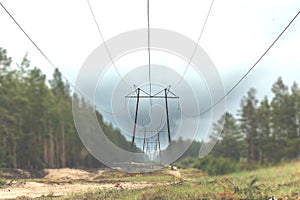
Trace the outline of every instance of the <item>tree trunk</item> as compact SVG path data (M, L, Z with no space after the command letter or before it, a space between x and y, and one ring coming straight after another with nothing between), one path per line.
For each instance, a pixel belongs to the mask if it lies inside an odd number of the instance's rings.
M46 139L44 140L43 151L43 155L44 159L43 159L47 167L49 167L49 163L48 152L48 139Z
M48 142L49 140L49 149L48 153L49 161L49 166L50 168L54 168L55 166L55 160L54 162L55 154L54 139L52 131L52 128L50 128L49 137Z
M18 167L17 164L17 148L15 135L13 133L12 137L13 143L12 141L13 147L12 146L13 161L13 168L17 168Z
M65 147L65 134L64 121L62 121L61 126L61 135L62 133L61 138L61 155L60 153L61 157L61 167L65 167L66 166L66 162Z

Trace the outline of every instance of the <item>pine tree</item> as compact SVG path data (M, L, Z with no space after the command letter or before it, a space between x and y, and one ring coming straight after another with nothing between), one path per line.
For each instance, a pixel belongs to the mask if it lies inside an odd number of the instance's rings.
M286 157L290 159L297 158L299 154L300 150L299 148L300 144L299 133L300 122L299 124L300 118L299 120L300 107L300 103L299 105L300 99L300 89L297 84L298 83L293 83L292 87L291 88L291 93L288 97L286 108L286 118L287 137L285 141L286 147Z
M247 96L243 97L242 101L241 102L241 115L240 120L241 126L241 130L244 135L244 143L245 157L248 163L250 163L252 167L259 159L259 153L257 148L256 148L258 144L258 136L257 117L256 119L257 113L257 104L258 102L255 96L256 95L256 91L253 87L248 91Z
M260 103L259 108L258 106L257 116L258 136L259 161L260 164L271 162L272 160L274 145L274 138L272 137L270 124L271 114L270 105L267 97L265 97Z
M59 156L59 161L56 166L62 167L66 167L66 134L66 127L68 115L71 114L71 101L69 92L69 86L63 82L61 73L60 73L58 69L55 69L55 71L53 75L53 79L49 81L51 86L51 91L53 92L54 96L54 100L56 104L56 114L57 118L55 123L59 125L55 128L54 142L55 146L55 153L58 158Z
M274 94L274 98L272 99L271 106L272 106L271 123L272 132L274 139L274 143L275 147L273 151L274 153L274 160L275 162L279 162L285 155L286 143L286 139L288 135L288 130L287 126L289 122L289 117L290 117L287 111L288 99L289 94L288 87L283 82L282 78L280 77L279 77L272 87L272 91Z
M0 77L0 101L1 109L0 107L1 114L0 118L1 122L1 128L0 128L2 140L3 148L5 150L5 154L4 158L7 167L18 167L17 158L17 147L18 135L20 128L20 116L18 112L18 108L17 105L21 100L19 91L21 87L18 79L18 75L15 70L10 69L11 59L6 54L6 50L0 48L0 62L1 66Z
M233 159L233 160L240 161L240 160L242 156L242 137L241 133L237 124L237 121L232 114L228 113L225 113L218 121L214 126L214 131L213 135L219 135L220 132L221 134L219 140L219 142L214 148L212 153L217 156L220 156ZM224 121L224 126L223 124Z

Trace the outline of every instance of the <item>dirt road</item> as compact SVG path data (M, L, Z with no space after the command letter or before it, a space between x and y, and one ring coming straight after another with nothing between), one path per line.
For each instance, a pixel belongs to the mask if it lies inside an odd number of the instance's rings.
M91 172L83 170L77 169L48 169L44 170L45 177L39 178L31 178L29 173L25 171L18 171L21 173L17 175L18 174L1 173L5 176L11 178L6 180L6 184L0 188L0 199L30 198L33 198L47 196L56 197L72 193L85 192L99 189L103 190L118 189L141 189L147 187L156 186L162 184L167 184L162 182L160 183L148 181L121 181L122 174L120 173L114 176L120 176L120 180L116 179L111 180L107 180L107 176L111 176L112 171L106 170L95 170ZM21 175L26 177L20 178Z

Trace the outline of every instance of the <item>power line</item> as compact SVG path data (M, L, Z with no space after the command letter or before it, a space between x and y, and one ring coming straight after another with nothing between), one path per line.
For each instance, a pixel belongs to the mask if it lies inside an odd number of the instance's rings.
M102 33L100 29L100 27L97 21L91 5L89 1L90 0L87 0L88 5L94 21L96 26L97 26L97 29L102 41L106 51L111 61L113 66L121 80L128 85L123 79L115 64L115 63L112 57L108 47Z
M150 9L149 0L147 0L147 21L148 25L147 29L148 33L148 65L149 69L148 73L150 75L148 75L149 77L150 97L152 92L150 91L152 90L151 85L151 70L150 63L151 65L150 49Z
M269 51L280 38L284 33L290 26L298 16L300 12L299 10L298 12L292 19L285 28L281 32L271 44L259 58L249 70L237 81L229 91L227 91L225 95L210 107L204 111L199 114L202 115L208 112L221 102L230 94L231 94L234 89L245 79L254 68L262 59Z
M256 66L269 51L281 37L284 33L290 26L293 23L300 13L300 11L298 11L298 12L292 19L279 35L276 38L267 49L259 58L254 64L237 82L230 90L226 92L226 94L206 110L200 113L202 115L208 112L221 102L229 95L230 95L235 88L243 81ZM0 3L1 6L14 22L18 27L31 42L41 54L49 63L54 69L58 69L53 63L46 55L31 38L27 33L16 20L1 2ZM65 81L69 83L69 85L81 95L84 97L83 92L82 92L78 89L61 73L62 78L66 80ZM105 41L103 37L99 27L96 20L89 2L89 0L87 0L94 18L95 22L97 26L101 37L104 43L105 43ZM200 35L198 41L199 42L209 15L210 11L211 11L214 0L212 2L202 30ZM106 52L110 55L109 51ZM118 72L115 65L114 66L117 71ZM118 73L120 77L122 78L119 73ZM107 49L108 50L107 46L105 45ZM148 0L148 4L149 4L149 0ZM148 22L148 26L149 28L149 24ZM149 5L148 8L149 10ZM150 61L150 56L149 59ZM113 60L112 61L114 64Z
M37 45L25 31L16 20L6 8L1 2L0 3L2 7L14 22L18 27L25 35L31 42L42 55L50 64L52 67L56 69L55 65L52 62L45 54Z
M211 4L210 5L209 9L204 22L199 36L194 48L191 56L188 62L188 65L187 65L185 70L178 82L175 86L176 87L180 84L182 80L183 80L186 73L191 64L191 62L193 58L198 47L198 45L201 39L203 34L209 17L215 0L212 0Z
M1 6L10 17L13 21L24 34L30 41L41 54L48 62L51 66L51 67L55 69L60 69L54 65L54 64L46 55L42 50L29 35L22 27L12 15L0 1L0 4ZM83 97L88 97L88 95L87 95L83 92L77 88L76 89L75 85L70 82L67 77L60 72L61 76L77 93ZM95 104L95 108L97 109L100 109L101 111L106 113L111 114L122 112L123 111L113 112L115 113L110 112L98 107ZM85 99L89 101L91 100L89 99ZM126 104L126 102L124 103ZM124 106L126 107L126 105Z
M1 6L14 22L18 27L30 41L36 48L41 54L48 62L51 66L51 67L55 69L55 70L58 69L53 63L39 47L32 39L16 20L12 15L0 1L0 4ZM62 78L75 90L81 95L84 96L82 92L73 85L64 75L60 72Z

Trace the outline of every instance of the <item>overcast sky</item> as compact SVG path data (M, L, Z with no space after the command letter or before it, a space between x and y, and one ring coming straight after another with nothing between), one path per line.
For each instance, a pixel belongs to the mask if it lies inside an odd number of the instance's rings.
M215 0L209 19L199 44L208 54L218 69L224 84L225 90L229 90L262 54L300 9L300 0ZM42 1L32 0L23 1L17 0L0 0L25 30L50 59L73 84L75 82L78 71L89 54L102 42L92 17L86 0L46 0ZM270 88L279 76L282 76L285 83L291 85L293 81L300 83L300 16L294 22L282 37L252 72L227 99L227 110L234 113L239 107L240 100L250 87L255 87L258 91L258 98L262 99L265 94L271 97ZM197 42L197 40L210 5L211 0L150 0L150 27L168 29L182 34ZM147 27L147 0L111 0L107 1L89 0L92 6L104 38L107 39L127 31ZM1 7L0 12L0 47L7 49L14 62L20 62L27 51L32 64L38 67L51 78L53 69L7 15ZM147 58L144 63L138 65L147 64Z

